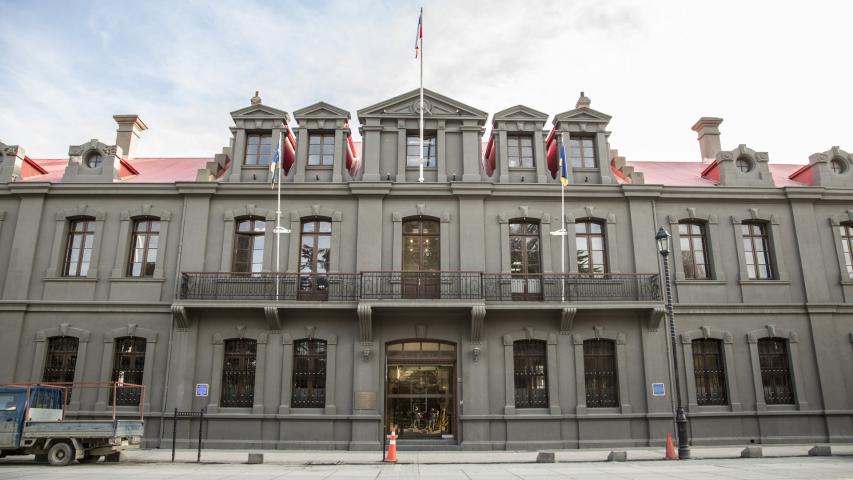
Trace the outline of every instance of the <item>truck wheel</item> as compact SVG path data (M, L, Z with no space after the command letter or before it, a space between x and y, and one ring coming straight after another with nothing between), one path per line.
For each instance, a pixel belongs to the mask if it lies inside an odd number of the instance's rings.
M58 466L65 466L71 463L71 462L75 457L75 453L74 449L69 443L59 442L52 445L49 449L47 454L49 465Z
M77 461L82 464L88 464L95 463L99 460L101 456L99 455L88 455L88 454L81 458Z

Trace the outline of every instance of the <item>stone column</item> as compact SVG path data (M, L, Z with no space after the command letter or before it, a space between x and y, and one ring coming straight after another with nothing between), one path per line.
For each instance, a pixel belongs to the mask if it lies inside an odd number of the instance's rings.
M478 182L481 178L480 173L481 129L480 125L473 124L469 121L465 121L466 124L461 127L462 132L463 150L463 170L462 181L467 182Z
M368 120L369 124L362 126L364 146L363 150L364 154L362 168L364 172L362 180L366 182L377 181L383 180L380 176L381 135L383 127L377 124L373 125L371 120Z
M297 147L294 169L294 182L305 182L306 167L308 161L309 133L306 127L299 127L295 129L297 132Z

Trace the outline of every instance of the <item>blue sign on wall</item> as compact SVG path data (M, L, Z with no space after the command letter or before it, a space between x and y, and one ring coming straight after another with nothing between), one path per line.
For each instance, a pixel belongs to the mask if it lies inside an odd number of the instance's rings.
M207 397L208 395L209 388L209 384L196 384L195 395L195 396L200 397Z
M658 396L665 396L665 384L663 383L652 383L652 395L657 397Z

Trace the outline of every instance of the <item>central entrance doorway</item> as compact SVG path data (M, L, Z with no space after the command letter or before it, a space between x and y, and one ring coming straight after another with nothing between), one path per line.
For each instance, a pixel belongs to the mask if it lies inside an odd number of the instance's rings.
M456 434L455 388L456 344L434 340L406 340L388 343L386 351L387 366L386 371L386 423L388 432L391 425L396 425L400 439L454 439Z

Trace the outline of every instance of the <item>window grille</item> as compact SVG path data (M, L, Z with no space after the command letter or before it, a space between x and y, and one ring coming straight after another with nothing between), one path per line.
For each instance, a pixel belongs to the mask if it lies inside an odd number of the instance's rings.
M759 359L765 400L766 404L794 404L794 398L789 362L787 340L779 338L765 338L758 341Z
M513 344L515 392L515 402L517 408L541 408L548 407L548 394L546 358L546 342L539 340L517 340Z
M115 339L114 358L112 376L112 381L122 383L143 385L143 378L147 339L139 337L123 337ZM115 404L122 406L134 406L139 405L141 394L141 388L117 388L115 394ZM113 398L111 394L109 401L112 406Z
M321 408L325 406L327 349L327 342L323 340L310 339L294 341L293 391L292 396L292 406L298 408Z
M224 356L222 380L221 401L221 407L252 407L254 400L254 391L256 360L256 341L248 339L232 339L224 341Z
M75 377L75 371L79 341L77 337L63 336L57 336L48 338L48 345L44 370L42 378L44 382L50 383L57 382L73 382ZM71 390L69 387L65 392L66 396L66 403L70 402Z
M692 341L693 359L697 405L724 405L728 404L726 388L726 376L722 353L722 341L715 339L698 339Z
M586 392L586 406L592 408L619 407L617 375L617 363L614 340L592 339L583 341L584 361L584 369Z

